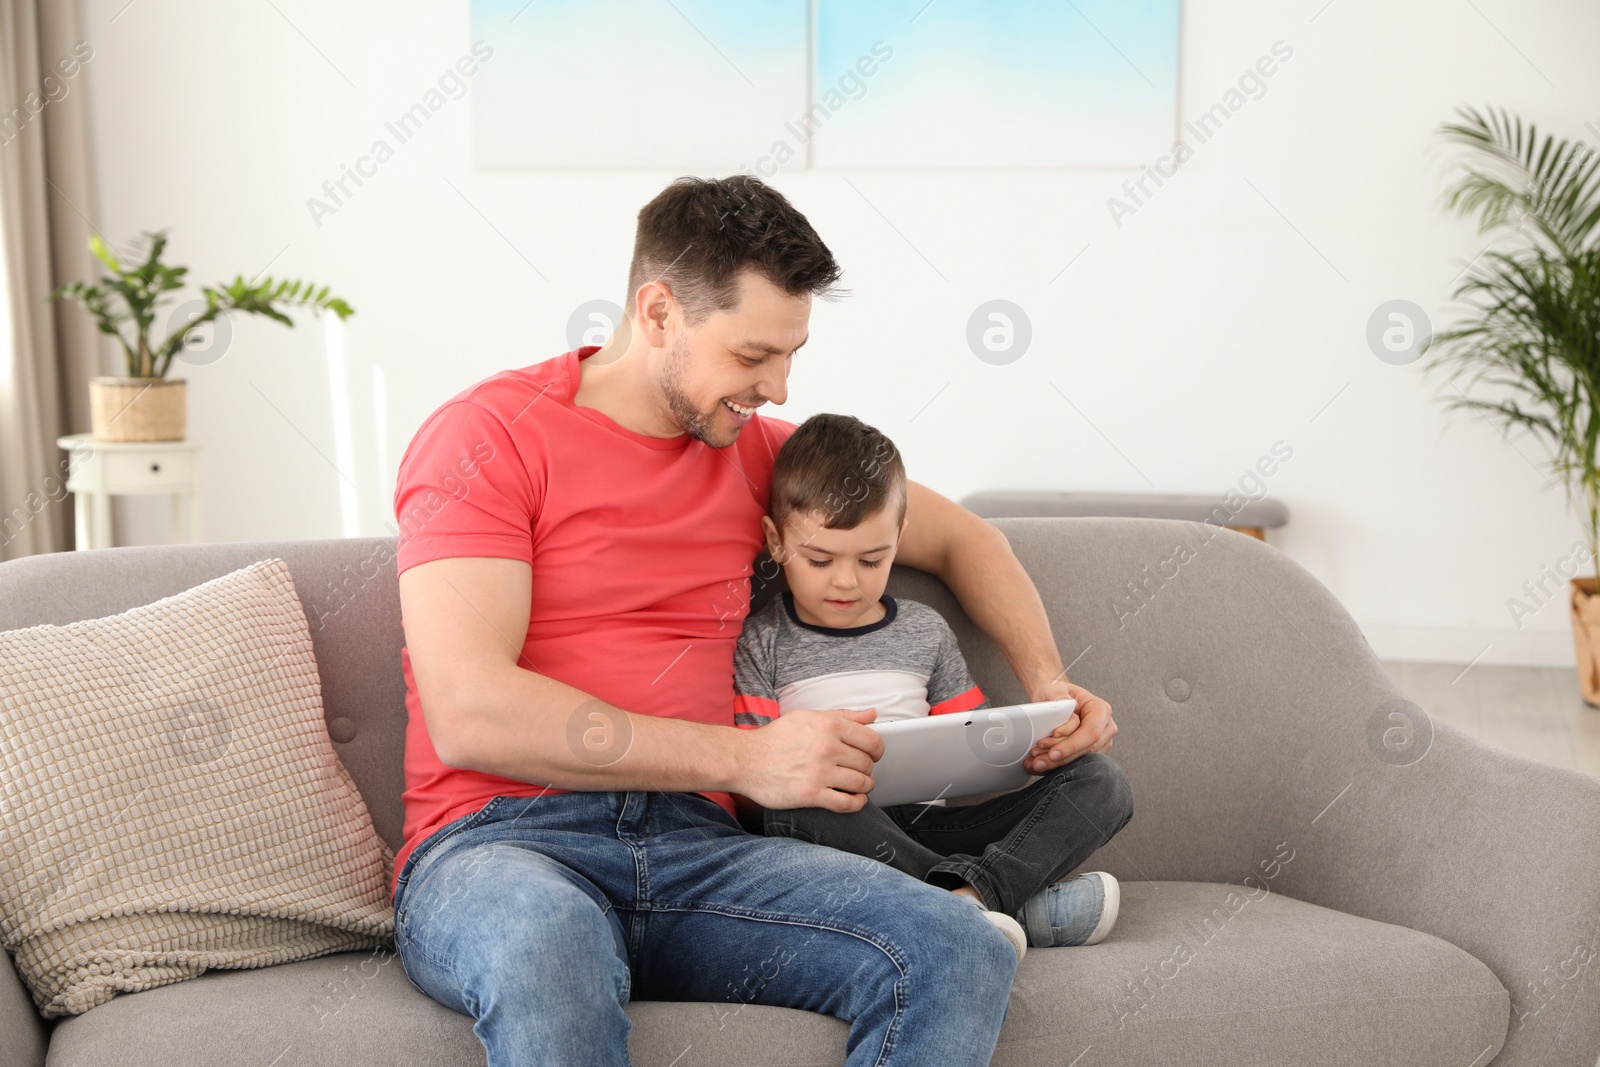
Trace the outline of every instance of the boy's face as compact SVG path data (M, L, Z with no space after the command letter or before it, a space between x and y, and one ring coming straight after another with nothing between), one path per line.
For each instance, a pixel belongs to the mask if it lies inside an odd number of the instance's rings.
M821 525L827 515L815 510L808 519L791 515L781 535L769 515L762 518L769 553L785 570L786 580L794 600L796 615L811 625L832 628L846 628L869 623L883 616L878 607L905 522L896 527L893 507L887 505L852 529L826 529Z

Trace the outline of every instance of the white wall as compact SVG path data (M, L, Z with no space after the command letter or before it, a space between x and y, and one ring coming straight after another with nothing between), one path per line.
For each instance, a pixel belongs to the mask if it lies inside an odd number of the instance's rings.
M1184 12L1180 106L1186 119L1208 108L1280 39L1294 54L1142 207L1116 225L1106 204L1134 172L780 172L771 179L807 214L842 262L853 297L813 311L812 341L795 361L785 418L841 409L881 427L905 450L913 477L954 499L981 488L1053 487L1221 494L1280 439L1295 453L1268 484L1292 515L1272 541L1325 582L1357 618L1381 656L1469 662L1570 663L1569 626L1559 599L1515 629L1506 602L1582 536L1559 488L1547 488L1538 443L1442 406L1443 376L1379 362L1364 341L1368 315L1390 298L1417 301L1440 327L1451 319L1451 282L1484 242L1440 207L1447 157L1433 131L1461 103L1505 105L1557 133L1600 141L1600 8L1578 0L1417 0L1401 6L1372 0L1190 0ZM675 174L643 172L473 172L469 162L470 99L450 102L335 214L315 224L306 201L356 159L472 45L465 4L86 0L94 58L86 68L102 168L103 208L94 222L111 240L170 225L172 255L197 282L259 272L329 283L358 310L342 331L347 404L335 403L325 327L308 316L292 331L263 320L238 321L228 354L210 366L189 368L191 435L208 440L207 540L317 538L386 532L395 464L416 426L437 404L481 377L563 352L569 313L590 298L622 299L635 212ZM979 362L964 342L968 315L992 297L1018 303L1032 320L1032 349L1006 367ZM164 542L161 505L150 499L129 506L123 543ZM896 49L916 47L911 25Z

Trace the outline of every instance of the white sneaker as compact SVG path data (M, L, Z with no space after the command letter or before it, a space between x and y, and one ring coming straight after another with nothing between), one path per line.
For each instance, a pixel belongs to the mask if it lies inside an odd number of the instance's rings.
M1033 946L1088 946L1100 943L1110 932L1117 920L1120 906L1120 887L1117 879L1107 872L1097 871L1083 874L1047 887L1028 900L1018 914Z
M1012 944L1020 963L1025 954L1028 946L1027 935L1021 924L1012 916L1001 912L988 910L980 899L961 892L956 895L966 899L981 911L986 919L1003 933Z

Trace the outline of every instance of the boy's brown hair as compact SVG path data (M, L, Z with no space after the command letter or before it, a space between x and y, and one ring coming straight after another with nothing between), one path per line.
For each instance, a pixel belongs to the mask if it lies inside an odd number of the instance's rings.
M770 517L781 534L792 516L808 517L813 510L823 512L825 529L851 529L887 506L892 506L897 529L904 520L906 508L906 474L901 456L891 440L880 431L850 415L825 413L811 416L792 433L781 448L774 464L769 509Z

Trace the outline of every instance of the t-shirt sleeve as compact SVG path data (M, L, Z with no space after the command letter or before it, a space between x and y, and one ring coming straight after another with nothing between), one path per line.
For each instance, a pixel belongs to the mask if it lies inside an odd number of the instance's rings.
M990 706L989 702L970 674L954 633L947 624L942 627L943 632L936 660L929 679L927 697L930 715L957 713Z
M485 556L532 561L533 526L540 509L532 472L499 416L477 403L467 400L450 402L434 413L418 430L400 462L393 501L398 529L397 571L440 558Z
M734 657L735 677L735 726L753 728L765 725L780 715L775 692L773 662L756 628L746 624L736 644Z

